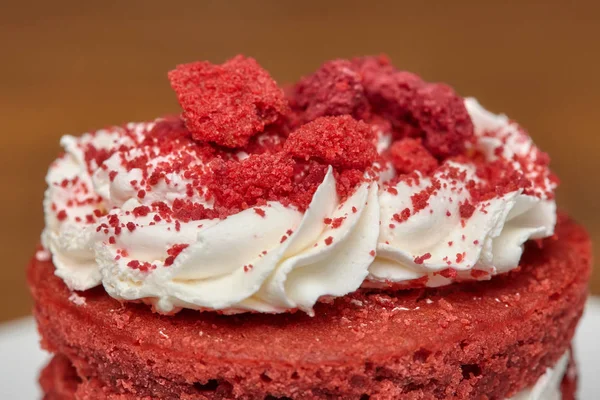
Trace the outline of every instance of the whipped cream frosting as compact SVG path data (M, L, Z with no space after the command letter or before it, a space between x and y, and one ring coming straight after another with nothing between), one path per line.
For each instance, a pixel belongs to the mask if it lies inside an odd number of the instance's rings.
M393 169L384 168L378 180L364 182L343 202L337 196L335 175L330 167L306 211L274 201L218 219L176 221L163 218L151 206L159 201L171 207L176 200L188 200L210 209L213 201L201 192L187 193L191 178L182 172L171 172L147 193L139 185L145 178L143 169L123 167L123 162L145 157L145 169L151 172L180 155L177 150L165 155L150 146L139 146L153 123L130 124L123 128L113 128L77 137L66 136L60 141L66 153L52 165L47 176L48 187L44 203L46 225L42 238L43 245L51 252L57 275L73 290L85 290L102 284L110 295L121 300L145 301L164 314L183 308L215 310L225 313L252 311L273 313L296 309L310 313L318 299L341 296L363 287L411 286L417 282L427 286L440 286L460 280L486 279L517 267L526 241L552 235L556 219L556 207L553 197L555 186L546 167L540 167L535 161L541 154L523 130L505 116L489 113L473 99L465 99L465 105L474 123L476 138L471 150L481 152L490 163L499 157L514 161L514 169L520 171L535 184L526 191L517 189L474 204L467 219L463 208L472 202L468 184L479 180L475 166L461 160L449 160L431 176L394 177ZM390 145L390 135L380 134L377 146L381 153ZM198 168L209 168L198 155L191 164ZM112 154L107 160L89 153L99 153L110 150ZM417 208L413 199L426 193L426 197ZM248 155L240 153L234 156L241 160ZM184 149L193 155L194 148Z

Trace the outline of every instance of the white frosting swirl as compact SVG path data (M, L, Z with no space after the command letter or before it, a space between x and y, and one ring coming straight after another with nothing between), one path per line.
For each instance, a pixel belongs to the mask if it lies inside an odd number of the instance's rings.
M193 179L180 172L170 172L150 191L140 196L140 182L147 178L141 168L123 167L123 161L146 157L145 168L152 171L177 157L181 149L162 156L151 146L137 147L153 124L129 124L126 128L103 130L77 138L66 136L60 141L67 154L54 163L47 176L48 188L44 202L46 221L42 242L51 251L57 274L72 290L85 290L101 284L112 297L124 300L140 300L153 304L159 312L169 312L181 308L219 310L226 313L250 311L281 312L297 308L311 313L314 305L320 298L342 296L364 286L383 286L408 283L419 278L428 286L438 286L462 279L487 279L517 266L526 240L552 235L556 218L555 202L550 198L554 187L545 168L523 168L523 162L513 164L536 184L526 195L521 188L478 204L471 218L460 218L460 205L472 199L466 182L479 179L474 165L449 161L431 177L400 181L391 187L387 182L394 176L388 168L379 181L362 183L350 197L340 204L331 166L304 213L275 201L224 218L173 222L161 218L156 210L138 213L139 207L150 206L159 200L171 207L176 200L188 200L211 209L213 201L201 191L188 194L187 186ZM537 157L538 152L527 135L505 117L488 113L473 100L468 98L466 105L475 125L476 140L474 147L491 160L499 156L509 159L516 155L526 160ZM96 151L121 149L98 164L85 153L92 147ZM416 210L411 197L436 184L424 206ZM381 152L389 145L389 140L379 140L378 147ZM397 216L406 208L411 214L399 222ZM199 155L191 164L205 169ZM449 169L463 176L458 180L448 174ZM339 221L335 228L327 219ZM194 148L183 149L193 155ZM239 160L248 155L239 153ZM119 234L111 233L118 226Z

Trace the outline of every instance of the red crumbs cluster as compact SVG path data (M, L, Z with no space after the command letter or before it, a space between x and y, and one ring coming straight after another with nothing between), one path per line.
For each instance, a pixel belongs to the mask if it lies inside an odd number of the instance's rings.
M397 137L423 137L424 147L440 160L451 156L455 156L464 152L465 144L472 139L474 135L472 122L461 97L446 85L426 82L414 74L395 69L386 57L366 57L353 61L362 76L362 81L366 95L374 113L380 115L391 122Z
M299 115L301 120L305 122L324 116L349 115L358 119L368 119L370 108L362 82L362 78L350 60L334 60L326 63L312 75L301 79L293 88L290 98L290 104L293 110Z
M222 207L226 210L242 210L253 206L265 204L266 201L275 200L288 197L294 189L293 181L295 172L293 160L280 154L273 154L266 153L252 155L242 161L225 161L216 158L210 165L213 174L206 175L206 185L210 193L214 198L218 207Z
M425 83L415 75L396 70L387 59L380 57L329 61L313 74L300 80L286 95L254 59L238 56L221 65L199 62L179 66L168 75L183 110L182 118L168 118L155 124L138 144L143 153L133 158L122 154L122 162L128 171L136 167L143 170L143 180L130 182L139 198L145 198L161 182L169 183L169 173L178 173L188 181L186 189L189 199L178 200L170 207L164 203L154 203L151 210L159 213L161 219L186 221L227 216L248 208L263 205L268 201L278 201L305 210L328 167L333 166L340 198L345 198L373 172L373 164L381 157L389 160L400 174L419 172L426 175L432 173L444 158L461 154L472 133L472 125L461 99L449 87ZM392 127L396 141L382 157L377 153L375 133L384 126ZM86 151L89 167L99 166L114 153L91 148ZM193 201L196 194L211 200L215 205L210 209ZM150 159L156 156L168 157L168 161L150 166ZM111 181L117 178L117 171L108 171Z
M438 166L438 160L430 154L423 146L419 139L408 138L404 138L395 142L394 142L390 148L390 155L392 163L398 172L402 174L407 174L415 171L419 171L424 174L427 175L434 171Z
M365 169L372 165L377 157L377 153L373 142L374 136L371 127L362 121L358 121L348 115L336 117L320 117L302 126L291 134L285 144L285 150L295 158L303 160L314 159L330 165L344 169Z
M195 140L212 142L225 147L239 147L244 145L257 133L263 131L266 125L273 123L286 111L287 105L282 91L266 71L260 67L254 59L238 56L220 65L214 65L207 62L196 62L179 66L169 73L169 79L183 109L183 117Z

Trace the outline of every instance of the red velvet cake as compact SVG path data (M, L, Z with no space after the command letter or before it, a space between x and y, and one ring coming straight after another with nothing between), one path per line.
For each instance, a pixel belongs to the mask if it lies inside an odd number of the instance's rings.
M60 141L66 152L50 168L45 202L46 227L41 244L27 272L43 347L55 355L39 379L47 400L256 399L575 399L577 373L569 346L586 300L592 248L585 230L557 211L553 195L558 182L548 168L549 160L516 123L482 108L474 99L462 99L447 85L427 83L414 74L395 69L383 56L331 61L284 92L254 60L238 56L220 65L198 62L177 67L168 75L183 110L182 116L105 129L78 137L66 136Z

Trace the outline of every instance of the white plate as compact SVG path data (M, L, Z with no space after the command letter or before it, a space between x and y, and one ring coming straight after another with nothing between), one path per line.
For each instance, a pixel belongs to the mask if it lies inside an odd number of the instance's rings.
M0 399L7 400L29 400L40 399L40 391L37 385L37 377L40 370L48 359L48 355L39 349L37 332L31 317L0 325ZM577 332L575 343L580 376L579 400L595 400L600 399L600 380L597 372L600 368L600 346L597 339L597 335L600 330L600 298L593 298L588 301L585 313Z

